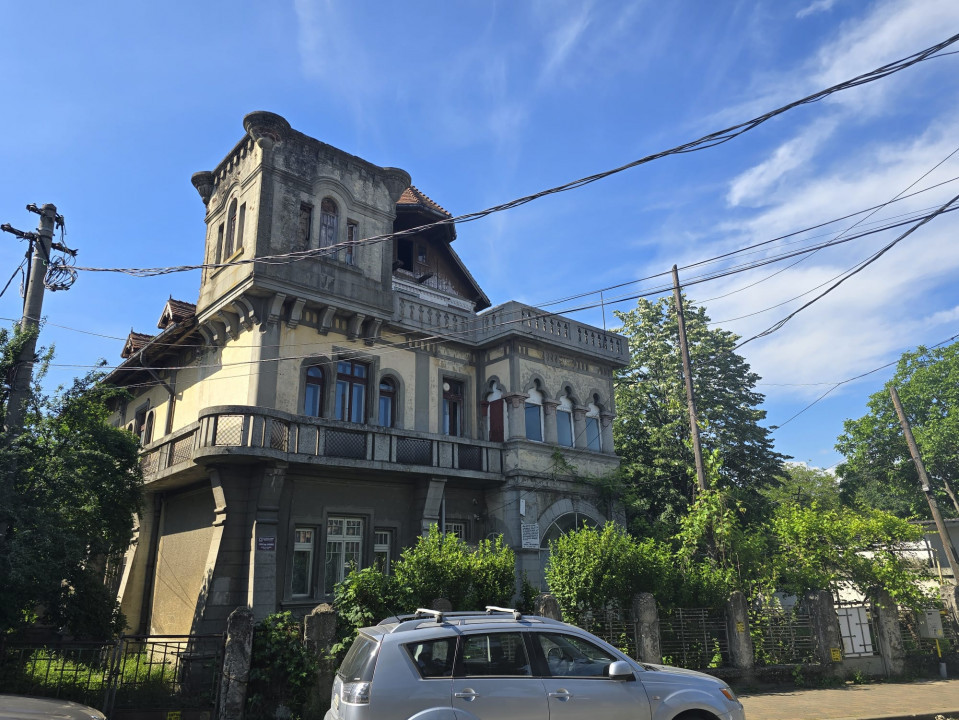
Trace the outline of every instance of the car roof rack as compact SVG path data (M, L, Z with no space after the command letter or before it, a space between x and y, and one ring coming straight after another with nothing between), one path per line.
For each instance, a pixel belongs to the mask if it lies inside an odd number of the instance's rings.
M512 608L504 608L490 605L481 611L443 611L424 608L418 608L414 613L391 616L381 621L378 625L394 625L388 632L393 633L398 631L411 630L422 626L421 621L439 624L462 624L456 621L477 621L487 617L509 615L515 621L527 619L535 621L548 622L557 622L543 618L525 618L520 611Z

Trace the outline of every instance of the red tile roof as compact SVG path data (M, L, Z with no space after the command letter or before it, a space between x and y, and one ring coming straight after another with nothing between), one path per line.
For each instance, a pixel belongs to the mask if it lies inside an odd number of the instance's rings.
M398 206L421 207L441 214L447 217L452 217L452 214L434 201L415 187L411 185L402 194L396 204Z
M194 316L196 311L195 304L190 303L173 299L172 295L165 306L157 325L158 328L165 329L172 323L177 323Z
M129 335L121 352L121 357L125 359L130 357L140 350L152 340L154 336L149 334L137 333L131 330Z

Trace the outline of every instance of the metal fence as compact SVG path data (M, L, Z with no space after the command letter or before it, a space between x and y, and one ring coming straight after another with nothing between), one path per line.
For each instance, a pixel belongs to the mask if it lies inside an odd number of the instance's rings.
M635 624L630 621L630 614L628 610L612 609L606 609L595 611L583 611L577 614L575 624L579 627L583 628L634 658L638 658L638 641Z
M125 636L111 643L65 643L42 645L7 642L0 643L0 686L5 692L66 699L100 708L108 716L116 709L215 709L223 660L224 637L220 634L183 636Z
M689 668L699 669L719 667L730 664L730 658L726 616L724 612L705 608L682 609L678 608L660 616L660 642L664 663Z
M810 615L806 609L798 605L788 609L777 607L765 607L754 610L750 613L750 628L754 642L755 661L757 665L778 665L808 663L815 662L815 644Z
M935 655L944 654L959 647L957 640L957 629L949 613L938 611L942 632L942 638L937 638L923 637L920 628L920 619L915 612L906 608L900 608L899 618L900 630L904 648L908 655Z

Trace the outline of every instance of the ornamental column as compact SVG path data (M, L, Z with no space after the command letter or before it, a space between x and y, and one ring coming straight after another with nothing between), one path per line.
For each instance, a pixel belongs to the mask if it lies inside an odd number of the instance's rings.
M525 402L529 396L522 393L513 393L503 396L507 406L508 432L508 440L519 439L526 439L525 409Z

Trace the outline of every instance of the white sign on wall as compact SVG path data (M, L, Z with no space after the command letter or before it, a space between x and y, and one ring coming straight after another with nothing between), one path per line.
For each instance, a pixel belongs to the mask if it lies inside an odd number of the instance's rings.
M522 549L538 549L540 546L540 540L539 523L532 523L530 524L524 523L521 525L522 539Z

